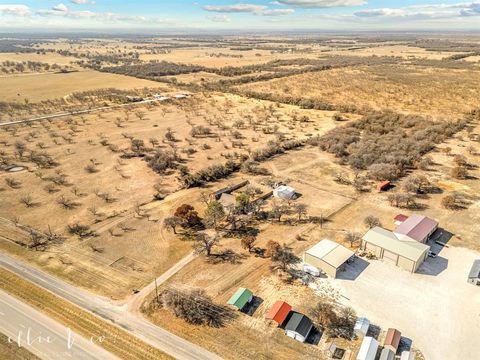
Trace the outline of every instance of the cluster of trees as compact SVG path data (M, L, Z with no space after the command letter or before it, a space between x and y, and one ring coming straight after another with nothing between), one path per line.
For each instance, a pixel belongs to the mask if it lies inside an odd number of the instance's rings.
M319 145L322 150L332 153L341 159L343 164L347 164L357 170L367 170L372 178L379 180L394 180L404 175L407 170L416 166L422 156L434 149L436 145L442 142L464 128L468 123L468 118L455 122L435 122L416 115L403 115L388 111L365 115L362 119L342 127L337 127L321 137L312 139L310 143Z
M187 291L183 291L171 288L163 291L153 304L162 306L172 311L175 316L184 320L188 323L196 325L203 325L217 328L223 326L229 321L235 318L235 313L229 308L215 304L211 298L202 290L198 289Z
M315 305L311 310L312 319L319 329L326 333L331 337L339 337L350 340L354 337L354 327L357 317L353 308L349 307L338 307L331 303L322 301Z
M34 61L28 61L18 62L12 61L6 60L8 61L3 61L0 65L2 72L6 74L11 73L22 73L28 70L32 72L51 71L61 70L63 69L67 71L68 67L62 67L57 64L51 64Z

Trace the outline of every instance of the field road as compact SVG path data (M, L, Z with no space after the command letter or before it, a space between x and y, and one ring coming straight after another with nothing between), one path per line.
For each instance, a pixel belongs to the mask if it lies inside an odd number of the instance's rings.
M0 122L0 127L8 126L18 124L38 121L52 119L66 116L70 116L86 114L101 111L108 110L125 107L145 104L170 100L172 98L167 98L163 99L150 99L134 102L116 105L105 106L88 109L65 112L56 113L54 114L44 115L28 119L10 121L6 122Z
M220 357L206 350L151 323L140 316L127 312L127 306L117 306L111 303L105 298L100 297L68 284L63 281L4 254L0 254L0 266L50 292L96 315L117 325L145 342L178 359L199 360L220 360Z
M119 359L91 341L71 332L68 328L4 292L0 290L0 332L7 336L17 345L23 347L40 358L44 359L61 360L68 358L82 360L119 360Z

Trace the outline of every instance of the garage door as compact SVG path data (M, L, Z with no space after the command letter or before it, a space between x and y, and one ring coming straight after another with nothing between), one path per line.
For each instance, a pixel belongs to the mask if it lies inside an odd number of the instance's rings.
M393 253L386 250L384 250L383 258L388 261L391 262L396 265L398 260L398 255Z
M413 272L417 269L414 268L415 262L409 259L403 258L405 257L400 257L397 265L408 271Z

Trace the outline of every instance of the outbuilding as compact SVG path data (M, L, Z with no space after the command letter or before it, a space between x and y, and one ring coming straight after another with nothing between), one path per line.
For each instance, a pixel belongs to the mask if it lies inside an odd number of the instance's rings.
M363 337L367 335L370 325L370 320L365 317L361 317L357 319L357 320L354 327L354 333L359 337Z
M422 243L426 243L432 234L437 230L439 223L436 221L428 217L414 214L415 215L410 215L407 219L397 226L393 232L397 237L398 239L402 240L408 238L415 240Z
M395 354L392 350L385 348L384 348L381 353L379 360L395 360Z
M285 334L290 337L296 340L301 342L305 342L313 327L312 321L306 316L302 314L294 312L291 316L285 328Z
M281 185L274 189L273 194L276 197L285 200L292 200L296 197L296 193L294 188L285 185Z
M480 259L476 259L478 260L475 260L469 273L468 280L468 282L474 285L480 286Z
M415 356L413 352L409 351L403 351L401 355L400 360L415 360Z
M337 277L338 272L344 270L345 264L348 260L354 256L354 252L337 243L327 239L324 239L308 250L304 254L304 263L310 266L312 266L324 272L333 278Z
M287 317L292 309L292 306L287 303L283 301L277 301L270 309L267 313L265 317L269 320L273 320L274 321L280 326L284 323Z
M239 310L242 310L247 304L251 303L253 299L253 295L252 291L246 288L239 288L232 296L228 301L227 304L231 305L235 307Z
M391 182L389 181L381 181L377 186L377 191L379 192L388 191L392 186Z
M362 343L359 351L357 355L356 360L375 360L378 348L378 342L375 338L371 337L365 337Z
M361 248L365 251L370 252L380 259L391 262L397 266L411 272L416 272L419 267L425 260L427 258L430 247L427 245L407 237L400 239L391 231L378 227L374 227L367 232L362 238L362 243Z
M388 328L384 343L384 348L389 349L395 353L396 353L401 339L401 332L396 329L392 328Z

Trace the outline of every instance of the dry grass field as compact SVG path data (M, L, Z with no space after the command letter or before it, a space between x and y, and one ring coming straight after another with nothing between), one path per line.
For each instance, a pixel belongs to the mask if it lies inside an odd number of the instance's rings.
M4 101L22 102L26 99L31 102L37 102L64 97L74 92L108 88L127 89L135 89L147 87L152 88L158 87L159 84L151 81L133 78L121 75L102 73L94 71L78 71L80 72L66 73L42 74L18 76L11 76L7 78L1 78L1 84L0 95Z
M4 359L17 360L39 360L39 358L24 348L19 346L14 343L10 343L8 337L0 333L0 353Z
M393 179L395 188L383 194L374 190L379 180L369 175L372 169L348 167L345 157L333 155L354 150L356 144L337 139L345 148L324 152L318 142L339 127L357 126L372 111L384 110L424 116L427 126L414 134L419 137L440 127L428 120L455 121L479 107L480 71L473 56L460 60L446 59L475 47L473 38L452 45L444 39L378 41L366 38L331 37L265 37L221 37L218 41L168 38L154 38L136 43L133 39L85 39L45 41L36 47L48 50L45 55L0 53L0 60L20 61L24 59L69 65L78 60L86 60L76 73L11 76L0 78L2 100L28 107L3 106L13 114L0 114L1 119L60 111L72 92L111 88L122 90L151 88L140 95L192 93L185 99L129 105L105 111L0 127L0 249L81 287L119 301L128 301L131 293L141 289L192 252L197 230L178 227L178 235L163 225L183 203L192 206L202 218L208 217L204 195L246 179L262 195L272 190L275 183L287 183L301 195L296 201L283 201L269 197L260 206L265 217L239 213L238 220L256 232L256 249L265 249L270 241L288 245L295 256L325 237L351 247L346 235L353 232L362 234L368 229L364 222L366 215L376 216L385 227L393 228L393 217L399 213L425 214L438 220L445 231L453 234L447 246L462 247L472 255L480 250L478 238L480 205L479 118L473 116L463 129L440 140L402 168L403 172ZM303 284L299 277L271 269L272 259L246 250L226 219L221 226L207 224L206 234L216 232L221 235L212 256L200 255L161 285L161 289L202 289L218 304L223 305L238 287L248 287L263 301L251 316L240 312L223 327L193 326L164 309L150 309L151 293L142 310L154 323L228 359L261 359L324 358L325 335L318 344L300 344L264 320L265 313L276 300L287 300L296 310L308 314L319 300L337 301L341 294L330 286L316 292ZM405 192L406 177L423 175L435 191L412 195L417 206L408 209L393 207L388 195ZM101 67L148 65L150 60L174 63L159 69L160 74L136 74L160 82L104 72ZM382 139L408 138L410 125L366 142L365 158L383 155L372 151ZM343 111L322 111L288 104L292 98L317 102ZM76 108L88 108L116 102L96 95L74 104ZM464 155L469 175L459 178L451 175L460 158L454 155ZM463 202L455 210L444 208L444 197L450 194ZM339 345L355 353L360 341L335 340ZM290 208L280 221L274 215L278 207ZM45 246L34 246L39 234L50 240ZM276 69L263 66L273 60L285 60ZM350 128L351 138L365 136L366 127L356 133ZM304 204L306 212L297 216L292 209ZM365 180L363 188L354 187L356 181ZM299 264L289 269L298 276ZM259 99L277 97L278 103ZM10 166L22 167L18 172L9 171ZM203 66L202 70L189 67L184 64ZM395 324L380 323L382 329ZM232 73L220 71L227 65ZM428 157L428 166L419 166ZM408 156L417 150L408 148ZM245 188L233 192L241 195Z
M305 98L319 100L336 105L344 104L370 108L378 110L389 109L399 112L414 113L435 117L444 117L451 116L456 118L478 106L477 94L480 89L480 71L443 69L415 66L384 65L378 66L348 68L298 75L282 79L243 85L237 88L246 91L251 90L262 93Z

